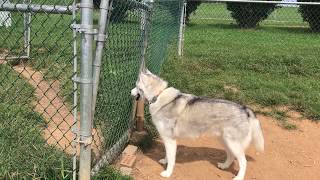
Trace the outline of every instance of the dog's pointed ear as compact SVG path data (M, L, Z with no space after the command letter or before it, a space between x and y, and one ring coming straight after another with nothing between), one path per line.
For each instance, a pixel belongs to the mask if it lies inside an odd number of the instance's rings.
M146 67L143 67L140 72L141 73L146 74L148 70L147 69Z
M142 68L139 73L139 80L141 76L145 74L145 68Z
M145 72L147 74L152 74L146 67Z

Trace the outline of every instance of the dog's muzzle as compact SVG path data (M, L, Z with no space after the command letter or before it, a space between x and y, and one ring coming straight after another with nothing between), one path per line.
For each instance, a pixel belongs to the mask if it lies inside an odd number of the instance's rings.
M131 90L131 95L137 98L136 99L136 100L140 100L139 99L141 95L139 93L137 88L135 88Z

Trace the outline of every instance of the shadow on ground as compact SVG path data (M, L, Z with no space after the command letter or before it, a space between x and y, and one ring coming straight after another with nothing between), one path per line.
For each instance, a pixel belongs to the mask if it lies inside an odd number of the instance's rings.
M207 161L211 163L213 165L217 167L217 163L222 162L226 159L226 152L222 149L213 148L205 147L190 147L182 145L178 145L177 150L176 163L180 163L181 164L193 162L198 161ZM153 160L157 162L165 156L164 144L163 143L159 141L155 141L153 146L150 150L146 151L145 155ZM224 171L232 172L230 173L234 174L237 174L237 171L235 167L235 163L229 168ZM252 157L247 155L246 157L248 162L249 161L255 161Z

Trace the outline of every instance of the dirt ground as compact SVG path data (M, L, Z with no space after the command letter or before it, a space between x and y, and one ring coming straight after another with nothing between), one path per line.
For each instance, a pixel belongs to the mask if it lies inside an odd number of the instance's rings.
M263 116L258 116L261 122L264 134L265 142L265 152L261 154L257 154L253 146L246 151L248 163L245 179L248 180L315 180L320 178L320 123L316 123L308 120L296 120L292 123L297 124L298 130L286 130L278 126L272 118ZM236 162L227 170L221 170L217 168L217 162L223 162L226 156L221 144L215 139L207 137L202 137L195 140L189 140L183 139L178 141L177 160L173 175L168 179L181 180L211 180L215 179L224 180L231 180L238 171L238 166ZM146 154L139 154L134 170L133 177L137 180L165 180L159 174L163 171L164 167L158 163L158 160L164 157L164 146L159 139L154 146Z
M13 66L13 70L27 81L31 85L35 88L35 94L37 101L31 103L34 107L34 111L42 115L47 122L47 127L44 129L43 134L44 138L47 142L49 144L56 146L62 150L70 154L73 154L73 148L71 145L75 135L72 131L72 127L74 123L74 118L71 110L71 106L68 106L59 95L60 89L59 81L55 81L51 82L47 81L43 78L43 72L34 70L32 67L21 64L17 66ZM93 139L92 148L93 152L97 157L99 154L99 149L101 146L101 133L99 136L97 130L93 128ZM0 59L0 64L6 64L6 61ZM79 154L79 145L77 145L77 154ZM77 127L80 128L78 123ZM78 120L80 115L78 114Z

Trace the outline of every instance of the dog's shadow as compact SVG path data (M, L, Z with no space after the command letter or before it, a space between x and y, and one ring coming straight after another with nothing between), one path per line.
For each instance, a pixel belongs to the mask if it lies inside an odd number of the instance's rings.
M226 158L226 153L223 149L219 149L206 147L190 147L182 145L178 145L177 149L176 162L177 163L181 163L181 164L190 162L199 161L207 161L209 162L216 167L217 167L217 163L222 162L224 162ZM153 146L153 148L145 153L145 155L157 162L161 159L165 157L165 153L164 146L163 144L157 141ZM237 170L235 169L234 162L232 166L231 165L228 169L224 170L230 172L233 174L237 174ZM252 157L247 155L246 157L247 161L255 161Z

